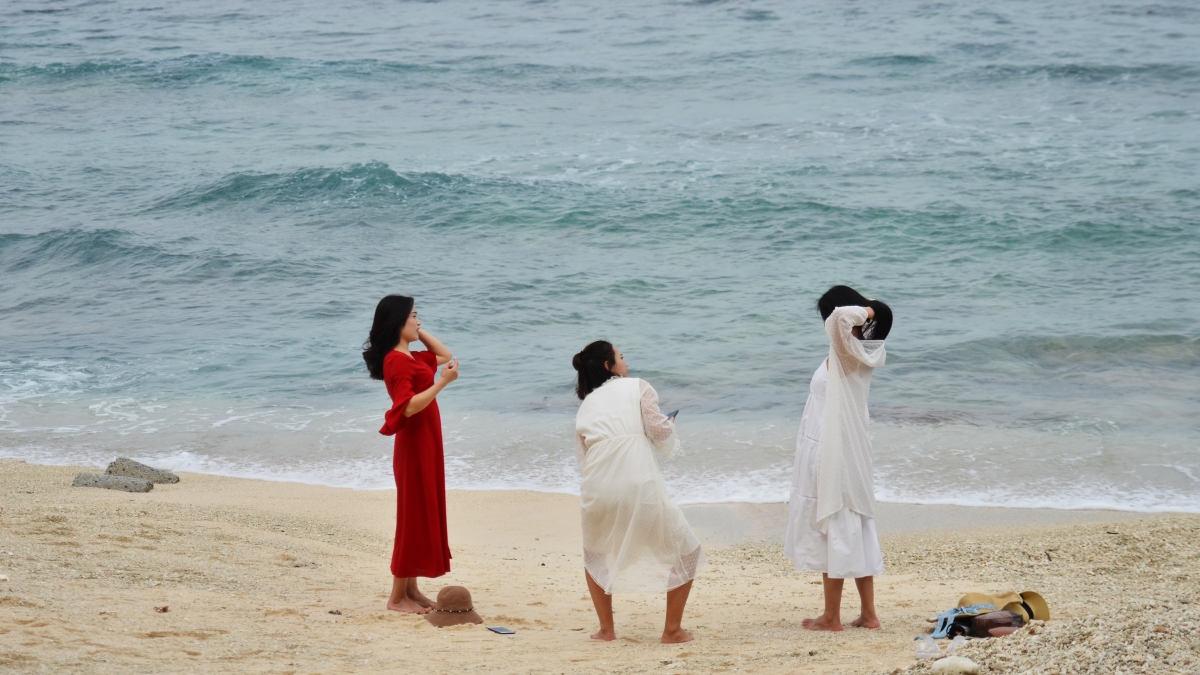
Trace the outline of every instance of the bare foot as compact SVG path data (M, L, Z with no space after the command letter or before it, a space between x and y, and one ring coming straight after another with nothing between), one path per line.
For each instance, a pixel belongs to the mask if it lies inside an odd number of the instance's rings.
M590 639L594 640L605 641L614 641L616 637L615 631L607 632L602 630L598 632L591 635Z
M404 613L421 614L425 614L431 611L429 607L424 607L408 597L404 597L399 602L393 602L389 599L387 606L388 610Z
M666 644L672 644L689 642L694 640L694 636L688 631L681 628L670 632L664 631L661 639L661 643Z
M843 631L843 626L839 620L830 619L823 615L822 616L802 620L802 625L805 629L817 631Z
M881 625L877 617L867 618L860 616L849 624L854 627L872 629L878 629Z
M435 609L437 604L418 590L414 593L411 588L409 591L409 598L422 607L428 609Z

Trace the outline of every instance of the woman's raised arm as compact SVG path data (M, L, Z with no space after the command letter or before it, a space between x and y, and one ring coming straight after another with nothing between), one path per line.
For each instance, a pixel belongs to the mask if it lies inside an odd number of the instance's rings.
M872 310L868 307L850 306L842 306L835 308L825 323L825 329L833 349L845 365L847 359L863 360L860 356L863 352L860 341L854 334L854 329L861 326L867 321Z
M453 357L452 353L443 343L430 333L423 329L418 329L418 338L437 358L438 367L444 365L450 361Z

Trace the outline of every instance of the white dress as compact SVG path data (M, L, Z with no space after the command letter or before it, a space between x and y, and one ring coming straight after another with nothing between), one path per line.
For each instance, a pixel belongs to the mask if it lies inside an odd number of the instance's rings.
M858 578L883 574L883 563L873 516L874 511L869 442L866 438L866 427L869 421L866 404L871 372L883 363L885 355L881 341L859 341L849 331L866 320L865 311L855 306L836 309L825 325L831 341L831 355L814 373L799 429L784 551L797 570L826 573L832 578ZM838 387L841 410L831 411L826 404L831 365L840 369L842 377ZM840 422L836 448L822 446L822 434L831 418ZM836 493L834 504L823 513L820 505L823 485L827 496L831 491ZM830 462L830 450L837 452L836 461Z
M582 478L580 490L581 514L585 569L605 592L661 592L674 589L693 579L706 561L703 550L679 508L669 499L654 451L670 456L679 447L672 422L659 410L657 393L647 382L634 378L614 377L590 393L581 404L576 421L576 451Z

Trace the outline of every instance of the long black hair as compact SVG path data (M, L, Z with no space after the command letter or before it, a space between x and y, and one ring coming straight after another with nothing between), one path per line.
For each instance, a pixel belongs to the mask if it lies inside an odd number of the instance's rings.
M869 300L851 287L843 285L838 285L831 288L818 300L817 305L823 321L827 320L836 307L849 306L871 307L874 311L874 318L866 322L862 328L863 340L884 340L891 331L893 320L893 315L889 306L878 300Z
M603 384L614 376L609 368L616 363L615 351L612 344L606 341L600 340L591 343L573 357L572 365L578 373L578 381L576 389L577 396L582 400L595 389Z
M371 378L382 380L384 359L399 343L401 330L407 322L414 305L414 298L398 295L388 295L381 299L377 305L368 339L363 346L363 357Z

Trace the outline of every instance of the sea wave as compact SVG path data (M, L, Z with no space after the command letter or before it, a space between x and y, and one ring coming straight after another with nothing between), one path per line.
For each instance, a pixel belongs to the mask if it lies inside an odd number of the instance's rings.
M285 86L288 80L309 80L323 76L343 78L392 77L405 74L440 73L447 70L446 66L428 65L367 59L338 61L309 60L287 57L211 53L188 55L159 60L149 60L132 58L37 64L0 63L0 83L39 83L103 81L122 80L156 87L187 86L221 83L244 86L257 85Z
M984 370L1020 368L1046 375L1062 371L1086 368L1136 367L1140 378L1149 369L1200 377L1200 338L1180 334L1142 332L1113 336L1077 335L1017 335L964 341L925 352L919 367L943 370Z
M1176 84L1200 79L1200 68L1188 63L1154 63L1135 65L1061 63L1057 64L989 64L973 68L973 77L980 81L998 81L1042 78L1050 80L1074 82L1085 84L1105 84L1159 82Z
M441 192L469 193L478 183L463 175L429 172L399 173L380 161L337 168L313 168L284 173L234 173L210 184L199 186L160 200L149 208L148 212L196 209L207 210L226 205L253 203L259 206L278 204L323 204L336 201L341 208L351 208L358 202L364 205L395 204Z
M192 237L180 237L173 241L149 243L138 233L110 228L93 229L72 228L50 230L35 234L0 234L0 269L12 274L22 273L26 281L53 279L62 274L74 275L88 269L102 269L110 275L120 271L126 284L135 284L149 281L170 286L187 285L214 278L271 278L286 279L318 271L329 264L327 256L318 255L306 260L282 257L265 257L222 247L198 246ZM45 311L70 300L61 296L33 293L31 298L25 293L20 304L7 308L11 311Z
M0 84L102 83L121 82L157 89L220 85L242 89L259 88L268 91L284 91L307 82L326 81L340 85L376 81L399 85L418 84L422 87L443 88L459 86L466 82L483 83L505 81L552 89L633 88L663 80L645 76L605 76L605 68L566 64L552 64L508 60L486 55L472 55L423 63L374 59L327 60L248 54L205 53L173 57L159 60L131 58L105 60L59 61L47 63L0 63ZM450 72L458 85L442 82Z

